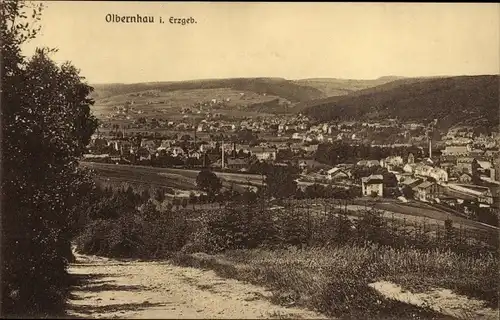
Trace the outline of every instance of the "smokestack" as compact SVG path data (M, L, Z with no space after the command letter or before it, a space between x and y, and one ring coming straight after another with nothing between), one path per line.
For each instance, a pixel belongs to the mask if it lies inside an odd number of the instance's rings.
M429 159L432 159L432 140L433 139L429 138Z
M222 158L221 163L221 169L225 168L224 167L224 143L222 140L221 147L221 158L222 156L221 160Z

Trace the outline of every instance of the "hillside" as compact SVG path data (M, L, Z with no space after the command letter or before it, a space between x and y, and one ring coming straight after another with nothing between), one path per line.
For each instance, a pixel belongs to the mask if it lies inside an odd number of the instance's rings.
M499 75L488 75L486 76L468 76L437 78L403 79L390 82L383 85L358 91L348 95L313 101L297 106L297 111L303 108L305 113L316 119L328 120L345 119L375 119L398 118L404 120L416 120L439 119L441 127L448 127L455 124L484 125L490 127L498 125L499 114L498 110L499 96Z
M295 83L292 81L280 78L235 78L231 79L219 79L199 80L172 82L160 82L127 84L97 84L93 85L95 89L93 99L103 99L118 95L122 95L149 90L157 90L161 92L169 92L181 90L220 89L225 88L240 91L246 91L261 94L273 95L294 102L298 102L325 97L324 93L316 88Z
M318 105L329 104L345 99L347 97L355 97L363 95L368 94L386 91L408 84L416 83L429 80L434 78L410 78L382 77L376 80L352 80L361 82L358 86L359 89L355 90L351 90L347 93L343 95L330 96L325 98L316 99L303 102L296 104L294 108L296 112L300 112L305 109ZM371 81L372 86L366 82L362 82L360 81Z
M388 76L376 79L370 80L345 79L327 78L318 78L304 79L293 81L299 85L306 86L318 89L327 97L338 96L350 94L357 91L382 85L386 83L401 79L401 77Z

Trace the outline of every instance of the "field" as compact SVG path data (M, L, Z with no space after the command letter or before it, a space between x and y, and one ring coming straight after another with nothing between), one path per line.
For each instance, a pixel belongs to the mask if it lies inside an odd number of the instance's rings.
M121 165L87 162L80 162L81 166L94 170L100 179L109 179L118 183L125 182L125 183L149 186L156 188L160 187L164 188L168 187L187 191L197 189L196 184L196 180L199 170L190 170L170 168L160 168L144 166ZM262 184L262 176L258 175L216 172L217 176L222 180L224 187L234 187L235 190L242 191L246 188Z
M218 88L216 89L201 89L169 91L171 92L154 91L154 93L142 92L138 92L111 96L101 99L96 99L96 103L92 108L92 112L99 118L105 118L111 115L117 115L115 107L119 106L123 106L127 103L134 103L130 105L131 109L127 115L132 119L141 117L152 118L167 118L172 120L183 119L182 108L192 108L193 114L189 114L190 117L204 117L204 113L210 110L213 113L219 113L233 117L267 115L261 110L253 110L251 106L256 104L265 103L277 99L284 102L290 101L271 95L264 95L252 92L244 91L238 91L227 88ZM220 101L224 101L224 105L218 108L212 108L204 107L201 111L193 108L194 104L199 103L208 103L213 99Z

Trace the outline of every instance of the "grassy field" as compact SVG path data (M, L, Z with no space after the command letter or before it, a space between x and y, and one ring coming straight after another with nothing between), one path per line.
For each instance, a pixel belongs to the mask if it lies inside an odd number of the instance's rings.
M163 118L168 117L168 119L175 120L182 119L184 115L181 112L183 108L191 108L194 113L188 114L190 118L197 117L203 118L205 112L219 113L233 117L258 116L266 115L265 110L256 111L252 110L252 106L257 104L264 103L277 99L284 102L290 102L273 95L265 95L247 91L240 91L228 88L216 88L212 89L200 89L168 91L155 91L155 94L147 94L147 91L115 95L96 100L95 104L91 109L94 114L99 118L105 118L106 116L116 114L115 106L123 106L127 103L133 103L128 114L132 119L141 117L152 118L150 117ZM213 99L220 101L224 101L224 106L217 108L205 107L201 110L192 108L197 103L204 103L209 102ZM196 113L200 110L200 114Z
M303 250L292 249L286 250L247 250L229 251L218 255L195 254L179 254L172 260L181 265L212 269L222 276L234 278L266 286L274 291L274 300L279 303L304 306L341 319L446 319L443 310L443 306L430 304L428 308L416 306L389 298L374 289L371 285L379 281L389 281L413 292L425 292L432 288L445 288L457 293L485 301L485 306L490 308L489 316L498 314L493 309L498 305L497 287L499 281L491 281L498 278L498 258L494 256L485 256L477 259L465 258L449 252L422 252L410 249L398 250L370 245L366 246L342 246L326 249L314 248ZM470 315L462 319L476 319L476 310L466 305L459 305L455 302L455 307L464 315Z
M169 187L184 190L192 190L197 189L196 184L196 180L199 170L189 170L169 168L160 168L145 166L122 165L88 162L81 162L80 165L94 170L99 178L104 180L109 179L110 182L148 185L154 187ZM262 176L258 175L243 174L216 172L216 174L222 181L224 187L233 187L238 191L242 191L249 186L254 187L262 183Z

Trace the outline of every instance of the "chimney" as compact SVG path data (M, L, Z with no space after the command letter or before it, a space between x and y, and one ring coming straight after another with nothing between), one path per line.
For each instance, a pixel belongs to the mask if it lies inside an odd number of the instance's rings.
M430 136L429 139L429 159L432 159L432 140Z
M225 168L224 167L224 143L222 140L221 147L221 169Z

